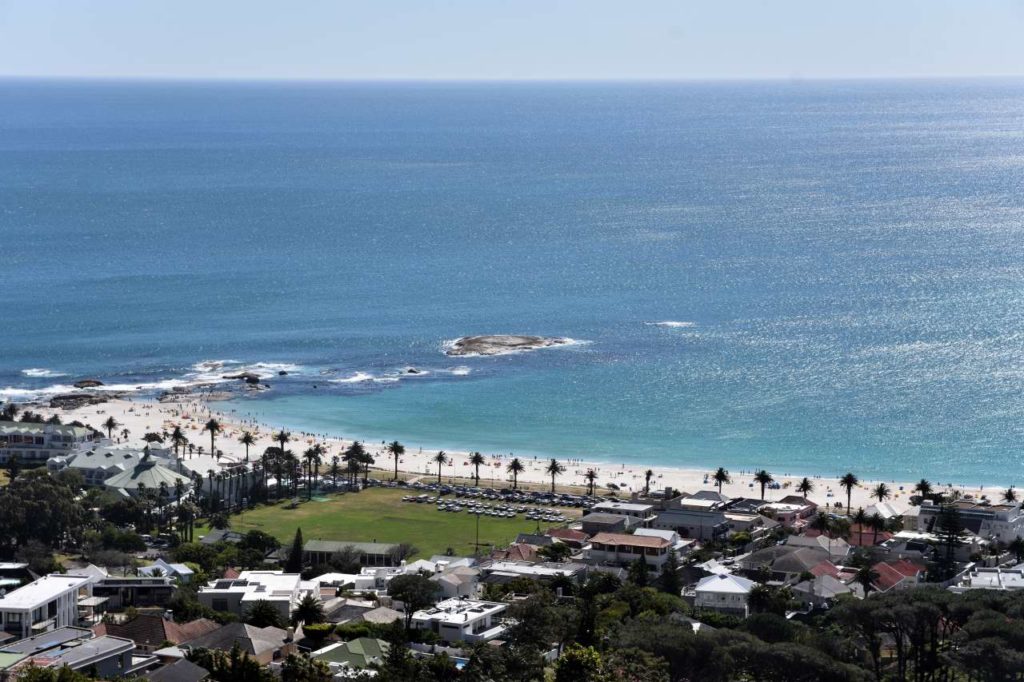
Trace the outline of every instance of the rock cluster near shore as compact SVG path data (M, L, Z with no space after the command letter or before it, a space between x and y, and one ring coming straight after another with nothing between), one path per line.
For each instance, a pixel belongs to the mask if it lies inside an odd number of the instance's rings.
M572 340L561 337L546 337L527 335L479 335L461 337L455 340L445 352L450 356L467 356L472 355L491 356L538 349L569 344Z

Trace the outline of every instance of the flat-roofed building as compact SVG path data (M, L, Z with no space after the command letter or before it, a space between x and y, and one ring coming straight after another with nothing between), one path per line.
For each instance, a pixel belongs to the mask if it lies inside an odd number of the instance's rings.
M136 645L131 640L107 635L96 636L90 630L74 627L65 627L0 646L0 680L14 679L29 666L40 668L60 669L66 667L74 671L89 670L98 678L123 677L132 671L133 663L132 652Z
M86 577L50 574L8 593L0 598L0 615L4 631L18 638L24 638L59 628L76 625L78 618L78 598L80 589L88 589L91 580Z
M993 504L983 501L958 500L950 504L958 511L961 522L965 528L981 538L992 539L1008 544L1019 537L1024 537L1024 515L1021 511L1021 503L1003 504ZM918 509L917 530L923 532L935 532L942 506L925 499Z
M591 539L584 549L584 557L590 564L607 564L625 566L632 564L639 558L643 558L649 570L660 570L667 559L673 543L662 537L654 537L612 533L599 533Z
M601 513L633 517L646 520L654 517L656 508L651 504L624 502L605 501L596 504L590 509L590 513Z
M199 590L198 597L201 604L216 611L232 613L243 619L249 609L261 600L274 607L281 617L282 622L289 622L293 612L305 595L318 595L317 586L312 582L302 580L300 574L290 574L279 571L242 571L236 579L225 579L215 580Z
M1024 565L1019 565L1012 568L988 567L978 567L963 575L958 582L947 589L953 592L960 593L972 590L980 590L1015 591L1024 589Z
M79 446L93 442L94 432L86 427L40 423L0 421L0 464L6 464L13 455L24 465L33 466L45 464L51 457L66 455Z
M445 600L430 608L417 611L412 616L411 625L416 629L434 631L442 641L471 643L484 642L499 638L506 630L504 624L498 622L498 617L506 611L507 604L495 602L479 601L459 598Z
M398 566L401 561L401 548L399 544L385 543L313 540L308 540L303 547L304 561L311 565L327 564L335 554L345 551L353 551L358 554L361 566Z

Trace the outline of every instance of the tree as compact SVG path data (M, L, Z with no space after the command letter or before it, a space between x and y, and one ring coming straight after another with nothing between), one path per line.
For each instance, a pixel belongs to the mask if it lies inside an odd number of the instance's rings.
M215 446L216 435L221 432L223 428L219 422L215 419L212 418L207 421L202 430L205 431L209 431L210 435L210 454L216 458L219 458Z
M518 458L513 458L507 467L507 471L513 475L513 489L517 489L517 478L519 474L525 471L525 467Z
M301 573L304 564L303 559L304 543L301 528L297 528L293 540L289 553L287 561L284 568L286 573Z
M448 463L448 458L446 452L440 449L432 458L432 461L438 465L438 484L440 485L442 481L442 466Z
M923 498L927 498L933 493L933 488L930 482L927 479L923 478L915 485L914 489L917 493L918 491Z
M760 499L765 500L765 490L766 486L774 482L774 479L770 473L763 469L761 469L754 474L754 481L760 485L761 495Z
M645 496L650 494L650 484L651 480L654 476L654 470L649 469L644 472L644 478L645 482L644 491Z
M279 444L280 451L283 453L286 451L286 444L291 441L291 434L283 429L273 435L273 440Z
M839 482L840 486L846 490L847 496L847 515L849 515L851 511L852 491L859 483L858 477L853 472L848 472L841 477Z
M588 489L588 495L593 496L595 491L595 482L597 478L597 472L593 469L588 469L584 475L584 479L586 480Z
M479 487L480 483L480 466L485 465L485 458L479 451L471 453L469 462L474 468L475 487Z
M187 659L210 672L209 679L215 682L272 682L277 679L269 670L243 652L236 641L230 652L214 649L191 649L187 655Z
M256 627L276 627L280 628L286 626L282 621L281 614L275 606L266 600L260 599L255 602L245 613L244 618L245 622Z
M113 416L109 416L103 423L103 427L107 430L108 438L112 440L112 436L113 430L117 428L119 424Z
M723 467L719 467L712 476L712 478L718 488L719 494L723 493L722 492L723 485L731 483L731 478L729 472Z
M891 496L891 492L888 486L883 481L874 487L871 494L873 498L877 499L880 504Z
M877 540L878 532L884 530L885 526L885 520L877 511L868 518L868 523L873 532L873 545L877 545Z
M1013 553L1017 562L1020 563L1024 558L1024 539L1017 537L1008 544L1008 550Z
M551 492L555 493L555 478L565 472L565 466L558 462L556 458L551 458L544 472L551 476Z
M320 623L324 622L326 618L322 602L312 594L308 594L298 603L292 616L293 624L301 623L305 625Z
M1018 498L1015 489L1011 486L1004 491L1002 495L1002 501L1009 504L1012 504L1016 502Z
M174 449L175 455L179 455L179 449L183 449L187 443L187 439L183 431L180 426L176 425L175 426L171 433L170 439Z
M405 628L408 633L411 626L412 617L415 612L433 604L439 587L436 583L423 575L413 574L397 576L390 581L388 588L388 592L391 597L404 605L405 619Z
M803 477L796 487L796 491L800 493L806 501L808 494L814 490L814 483L807 477Z
M965 530L958 510L954 505L948 504L941 507L935 523L935 533L938 538L938 544L942 551L938 561L939 580L948 580L956 574L956 565L955 554L965 534Z
M245 462L249 462L249 448L256 443L256 439L251 432L243 430L238 442L245 447Z
M362 469L362 465L366 460L368 456L362 443L358 441L354 441L343 453L342 458L346 463L346 471L350 474L349 479L349 483L354 486L356 483L356 478Z
M331 682L333 674L328 664L323 661L311 659L307 654L288 654L281 669L281 682Z
M593 647L585 647L575 644L568 647L556 661L554 682L605 682L606 678L603 672L603 665L601 655Z
M9 481L16 479L22 468L20 457L16 454L12 454L9 458L6 464L6 469Z
M761 584L759 584L752 588L748 597L748 607L752 613L773 613L779 615L784 615L791 605L792 599L792 593L788 587L777 588Z
M394 464L394 475L393 480L398 480L398 471L399 459L405 452L405 447L399 441L395 440L388 444L385 451L393 458Z
M668 594L679 596L682 591L682 582L678 573L679 567L677 556L675 550L670 550L667 558L661 569L657 584L658 589Z
M865 598L870 591L872 586L878 579L879 575L870 564L866 564L857 570L854 580L862 586L864 593Z
M647 587L649 580L648 566L643 556L640 556L629 565L628 573L629 581L639 587Z

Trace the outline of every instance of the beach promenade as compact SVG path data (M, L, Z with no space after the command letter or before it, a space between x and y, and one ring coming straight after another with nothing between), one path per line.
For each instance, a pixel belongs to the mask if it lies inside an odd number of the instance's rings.
M41 407L29 408L47 416L56 413L65 423L77 420L101 430L104 422L112 416L119 425L113 434L115 441L139 447L144 446L143 436L149 432L163 433L179 425L193 446L209 453L210 434L202 428L211 417L219 421L224 430L216 436L216 448L233 460L243 461L246 447L238 441L243 431L251 432L256 442L249 446L249 460L257 460L265 448L279 445L272 439L281 427L248 420L234 410L222 408L226 403L208 403L190 398L182 402L162 402L139 398L117 398L104 403L67 410L57 410ZM557 486L585 486L584 475L588 469L596 470L598 491L607 494L609 482L618 486L620 496L644 489L646 470L654 471L649 485L655 490L667 487L689 492L716 487L711 476L722 463L709 461L703 469L642 466L589 461L584 456L579 459L559 458L566 471L556 479ZM436 479L438 468L433 459L438 449L404 442L407 451L399 459L398 468L402 473ZM290 430L291 440L287 447L298 454L318 441L324 446L323 468L329 467L333 456L340 456L352 440ZM485 453L486 464L480 467L481 485L495 487L511 487L511 476L506 470L512 455ZM847 495L837 479L846 471L837 471L837 477L810 477L815 488L807 497L820 505L840 503L845 507ZM753 481L754 471L730 470L731 482L722 486L722 492L731 497L760 497L760 486ZM764 466L781 487L765 490L766 499L772 500L796 493L795 488L803 477L802 472L784 472L767 461ZM549 459L524 455L520 460L526 468L517 478L520 483L550 484L550 476L545 472ZM475 474L467 452L446 450L449 462L442 469L442 478L471 478ZM387 480L393 476L394 461L384 450L384 442L364 442L367 451L377 459L374 468L382 470L374 476ZM893 495L888 501L898 508L906 508L915 483L885 480ZM862 479L852 491L852 507L866 507L874 503L870 492L881 481ZM954 483L954 489L965 495L998 497L1002 489L996 486L962 486ZM921 477L928 478L937 491L952 489L947 481L931 480L928 472L922 470ZM127 428L128 438L121 435Z

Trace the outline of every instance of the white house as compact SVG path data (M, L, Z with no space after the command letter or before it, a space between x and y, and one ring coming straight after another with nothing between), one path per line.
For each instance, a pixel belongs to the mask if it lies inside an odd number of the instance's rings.
M77 625L78 617L78 598L80 589L88 589L91 580L87 577L50 574L10 592L0 598L0 615L4 631L20 639L59 628Z
M12 456L17 456L20 462L27 465L43 465L52 457L67 454L80 445L92 442L94 437L93 431L85 427L62 425L0 421L0 464L6 464Z
M138 574L144 576L160 575L175 578L182 583L189 583L194 575L194 571L184 564L180 563L170 563L158 558L154 563L138 569Z
M657 537L611 533L597 533L584 548L584 556L588 562L595 565L608 564L623 566L631 564L639 558L643 558L649 570L658 571L666 561L671 547L670 541L662 537Z
M241 618L258 602L263 601L276 608L283 622L289 621L294 610L305 596L319 594L315 583L302 580L300 574L288 574L281 571L242 571L237 579L221 579L215 580L199 590L198 597L201 604L216 611L232 613Z
M735 615L745 618L749 615L748 604L749 594L758 583L751 580L731 574L716 574L704 578L698 582L694 590L695 594L695 607L712 610L726 614Z
M443 641L472 643L489 641L500 637L506 630L505 626L497 621L497 616L505 612L508 605L501 603L460 599L443 600L433 607L415 612L412 617L412 627L435 632Z

